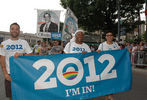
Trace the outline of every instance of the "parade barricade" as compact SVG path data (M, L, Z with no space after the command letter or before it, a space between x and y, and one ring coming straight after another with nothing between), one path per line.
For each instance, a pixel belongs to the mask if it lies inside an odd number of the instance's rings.
M133 65L137 67L147 67L147 50L142 50L144 51L135 51L134 60L134 61Z

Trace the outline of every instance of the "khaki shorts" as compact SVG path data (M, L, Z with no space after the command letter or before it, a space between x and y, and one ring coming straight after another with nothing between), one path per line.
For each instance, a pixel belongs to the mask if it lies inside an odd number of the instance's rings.
M7 80L5 80L5 85L6 97L12 97L11 88L11 82Z

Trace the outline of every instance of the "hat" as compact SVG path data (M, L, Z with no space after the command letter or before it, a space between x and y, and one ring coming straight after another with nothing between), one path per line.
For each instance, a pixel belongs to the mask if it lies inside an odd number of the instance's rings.
M74 33L72 33L72 40L71 38L70 42L74 42L75 41L75 37L78 32L80 32L84 33L84 31L82 30L78 30Z
M77 30L76 32L72 34L73 37L79 32L85 33L84 32L83 30Z

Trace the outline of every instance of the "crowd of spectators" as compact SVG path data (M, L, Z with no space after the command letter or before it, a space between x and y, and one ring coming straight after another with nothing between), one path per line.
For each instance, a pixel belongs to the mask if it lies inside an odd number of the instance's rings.
M33 53L36 55L44 55L57 54L61 54L65 53L63 51L66 44L60 40L53 40L49 42L45 41L38 41L36 45L34 46ZM146 43L141 41L140 43L131 43L127 42L123 44L120 44L118 43L120 47L120 49L126 49L124 48L128 49L129 53L130 53L131 63L134 64L135 60L138 56L137 57L138 52L143 52L145 51L146 53L147 49L147 41ZM98 48L98 45L89 45L89 46L91 50L91 52L95 52ZM146 55L144 55L140 53L140 57L138 58L142 59L141 58Z

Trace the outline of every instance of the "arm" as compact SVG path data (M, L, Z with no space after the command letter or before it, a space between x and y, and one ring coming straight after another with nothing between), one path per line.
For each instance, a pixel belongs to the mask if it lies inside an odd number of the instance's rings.
M61 54L61 52L53 52L50 54Z
M88 52L86 51L82 51L82 54L86 54Z
M85 45L86 49L85 47L86 50L82 51L82 54L86 54L87 52L91 52L91 50L87 44Z
M98 53L100 53L102 49L102 44L100 44L97 50Z
M24 53L20 53L16 52L13 57L19 58L18 57L20 56L33 55L32 51L28 43L26 42L28 41L24 41L24 45L23 43L24 47Z
M19 58L17 57L22 56L33 55L33 53L26 54L24 53L20 53L16 52L13 57Z
M63 51L65 52L63 53L70 53L70 51L71 43L69 43L71 42L67 43Z
M102 52L100 51L102 50L97 50L98 53Z
M12 80L6 69L5 58L5 56L1 56L0 58L2 70L5 78L6 80L11 81Z

